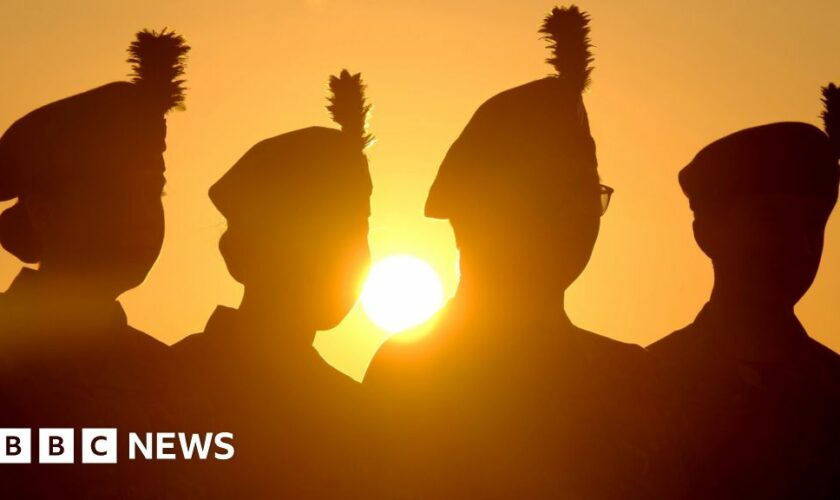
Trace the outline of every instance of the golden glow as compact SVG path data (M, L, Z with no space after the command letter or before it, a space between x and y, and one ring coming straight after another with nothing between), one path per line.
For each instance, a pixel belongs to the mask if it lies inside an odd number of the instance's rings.
M369 242L375 259L405 253L422 258L438 271L447 299L458 289L457 252L450 223L423 217L425 199L443 157L478 107L494 94L549 74L546 48L535 29L554 3L542 0L480 1L428 0L420 10L411 2L332 0L205 2L146 0L126 9L122 1L3 2L0 60L0 133L25 113L52 101L125 76L125 48L136 29L170 27L182 32L193 49L188 60L186 111L167 116L166 238L160 258L144 284L120 297L131 325L170 344L203 329L216 304L238 306L243 288L230 277L217 245L226 223L207 197L207 191L252 145L274 135L313 125L334 126L325 108L327 77L343 68L363 73L375 112L369 124L378 141L368 152L373 183ZM793 10L786 2L710 2L630 1L589 0L580 6L591 14L595 61L591 89L583 96L598 151L599 176L616 191L587 268L566 293L565 307L577 325L622 341L646 345L692 321L712 289L712 267L693 239L691 210L677 182L677 172L705 145L728 132L776 120L799 120L819 124L819 86L838 77L836 47L840 46L840 1L802 0ZM813 287L796 309L811 336L840 352L840 210L830 219L821 267ZM319 334L315 345L330 364L359 380L386 336L357 305L337 328ZM21 267L20 261L0 249L0 291L5 289ZM434 328L433 319L394 337L400 340Z
M437 272L426 262L416 257L405 255L396 255L385 258L374 264L362 289L361 300L364 311L377 326L389 333L393 334L419 325L434 315L443 306L444 296L442 284Z

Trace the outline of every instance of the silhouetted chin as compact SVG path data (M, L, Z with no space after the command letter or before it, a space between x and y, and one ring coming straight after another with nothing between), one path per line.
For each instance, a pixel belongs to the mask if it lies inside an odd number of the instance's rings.
M548 285L557 290L565 290L583 272L591 257L600 227L600 217L582 217L571 222L532 215L527 219L511 220L507 217L494 218L490 215L465 221L457 219L451 220L461 254L462 271L468 269L473 274L482 274L484 279L494 277L503 282L525 282L532 286Z
M356 299L355 287L341 287L340 289L332 290L327 289L313 290L309 297L309 303L316 308L311 311L311 322L316 330L321 331L329 330L339 325L350 311L355 303Z
M340 309L322 311L322 313L318 315L318 319L314 323L314 329L318 331L325 331L330 330L338 326L343 320L352 308L352 302L349 307L345 307Z
M218 246L229 273L236 281L242 284L246 284L246 278L244 266L247 265L242 261L246 258L238 254L236 246L231 244L231 238L229 229L222 234L219 240Z
M365 236L350 244L340 244L335 253L324 259L322 264L318 268L319 282L315 284L321 289L313 289L310 298L313 304L323 304L323 308L318 316L317 329L322 331L332 329L342 322L358 299L361 283L369 270L371 262L370 250Z
M339 325L351 310L357 299L358 289L356 285L358 278L351 281L329 281L319 280L313 275L313 280L291 287L285 295L289 295L287 306L291 306L297 316L295 319L299 325L310 327L314 330L321 331L329 330ZM265 296L278 295L277 290L283 283L279 278L270 283L264 282L260 283ZM253 290L258 287L249 282L245 290Z

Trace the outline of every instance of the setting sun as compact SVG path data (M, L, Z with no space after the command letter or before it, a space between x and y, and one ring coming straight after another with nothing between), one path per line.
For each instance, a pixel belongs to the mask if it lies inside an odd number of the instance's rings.
M380 328L390 333L396 333L416 326L427 320L442 307L444 298L443 288L437 272L427 263L419 258L407 255L394 255L381 260L374 264L362 290L361 299L363 309L370 319Z

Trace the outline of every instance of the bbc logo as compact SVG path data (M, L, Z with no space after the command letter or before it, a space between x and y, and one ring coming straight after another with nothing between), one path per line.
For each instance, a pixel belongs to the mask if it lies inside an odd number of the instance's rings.
M146 432L141 434L128 432L126 446L128 460L173 460L181 458L185 460L231 460L235 453L233 432L208 432L198 433L176 432ZM79 457L75 448L76 432L73 428L42 428L37 431L37 461L41 464L72 464ZM80 444L81 464L114 464L118 462L117 449L118 430L114 428L82 428ZM33 464L33 430L26 428L0 428L0 464Z
M45 464L71 464L75 462L75 430L71 428L40 428L38 432L38 463ZM81 433L81 462L92 464L112 464L117 463L117 428L82 428ZM32 430L25 428L5 428L0 430L0 464L32 464Z

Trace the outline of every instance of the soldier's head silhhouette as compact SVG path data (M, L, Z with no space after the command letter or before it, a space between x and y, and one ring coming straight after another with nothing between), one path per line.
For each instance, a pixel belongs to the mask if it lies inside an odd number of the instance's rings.
M581 94L588 87L592 58L590 51L588 15L573 7L556 8L546 17L541 30L553 50L553 57L548 60L556 69L556 74L500 93L481 105L449 150L440 167L426 203L426 215L434 218L449 219L454 229L461 254L462 272L517 274L535 287L544 284L564 289L582 272L590 257L599 229L602 205L595 147Z
M712 259L715 271L715 286L756 304L792 306L805 294L816 276L822 254L825 225L838 197L838 150L840 118L840 93L833 84L823 88L825 132L810 124L795 122L781 122L745 129L721 138L702 149L680 173L679 180L694 213L694 233L699 246Z
M128 49L133 71L132 80L115 82L45 105L17 120L0 138L0 200L16 199L17 203L0 215L0 241L4 248L26 263L39 263L41 272L79 281L79 289L112 298L142 282L159 254L164 232L163 208L161 200L165 168L163 153L166 147L166 112L183 103L183 62L189 49L181 36L166 30L160 32L140 31Z
M282 134L256 143L210 190L210 198L227 220L227 229L220 241L219 246L231 275L245 286L246 294L260 294L288 305L294 303L298 320L318 329L328 329L339 323L355 302L361 281L371 261L367 238L372 186L365 149L372 140L366 131L366 120L370 107L366 102L360 74L352 75L345 70L330 79L331 98L328 109L341 128L311 127Z

